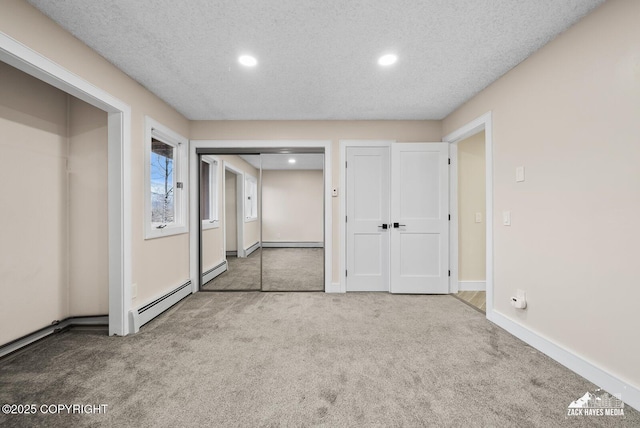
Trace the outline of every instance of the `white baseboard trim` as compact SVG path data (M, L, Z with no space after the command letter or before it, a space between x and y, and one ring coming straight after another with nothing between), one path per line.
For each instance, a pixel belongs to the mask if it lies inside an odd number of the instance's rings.
M331 285L324 291L327 293L343 293L346 291L342 290L340 283L331 283Z
M141 327L165 311L178 302L192 293L191 280L189 280L175 289L153 300L146 304L134 309L129 312L130 322L130 333L137 333Z
M244 254L245 252L245 257L249 257L248 256L259 248L260 248L260 244L261 243L257 242L255 243L246 249L245 248Z
M459 281L458 284L458 291L485 291L486 289L486 282L484 281Z
M4 345L0 346L0 357L10 354L22 348L43 338L68 327L83 325L86 326L108 326L108 315L102 316L93 316L71 317L63 320L57 323L43 328L35 332L10 342Z
M518 338L601 388L612 394L621 394L622 401L640 411L640 389L620 379L614 375L602 369L585 359L571 352L563 347L517 323L498 312L494 311L487 315L488 319ZM576 391L576 398L588 391Z
M282 241L262 241L262 248L324 248L324 242L304 242Z
M202 274L202 284L204 284L210 281L226 271L227 269L227 261L225 260L213 268Z

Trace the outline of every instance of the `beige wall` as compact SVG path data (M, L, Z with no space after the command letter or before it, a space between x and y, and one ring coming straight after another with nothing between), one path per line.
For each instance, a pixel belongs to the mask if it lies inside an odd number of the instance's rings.
M105 113L5 64L0 62L0 181L4 184L5 203L0 211L0 222L5 225L0 246L0 345L49 325L53 321L79 315L103 315L108 313L108 300L106 204L107 117Z
M67 254L68 223L66 162L67 158L67 95L4 64L0 64L0 181L3 185L3 203L0 212L0 223L4 225L0 245L0 345L49 325L52 321L66 318L69 312Z
M493 111L494 204L495 268L494 305L497 311L635 386L640 387L638 324L638 305L640 294L635 268L639 257L640 227L637 218L640 202L640 56L638 49L640 2L633 0L610 0L475 97L444 120L444 135L488 111ZM511 307L508 299L518 288L526 290L529 306L524 312ZM516 166L525 166L526 182L515 183ZM506 209L512 212L512 227L502 226L501 215Z
M108 211L107 188L108 181L107 170L107 114L100 110L80 100L70 97L69 122L69 161L68 165L69 207L69 308L70 316L95 315L108 315L109 278L108 273Z
M323 170L265 170L262 177L262 191L263 241L270 242L323 242L324 218L324 189Z
M458 275L459 281L485 281L486 275L485 255L486 251L485 194L485 133L483 131L458 143L458 247L459 251L458 260ZM477 212L481 213L481 222L476 222L476 216Z
M339 156L339 140L344 139L396 140L400 142L415 142L424 141L431 142L440 141L442 137L441 121L192 121L189 135L191 139L250 140L285 140L290 139L329 140L333 141L332 150L332 187L339 187L340 179ZM333 241L333 276L332 281L336 284L339 280L339 222L334 220L332 233ZM339 198L333 198L332 217L337 220L339 214Z
M0 16L0 30L8 35L128 104L132 109L132 149L131 153L132 175L132 241L133 281L138 287L138 296L133 301L133 306L148 302L151 298L164 293L189 279L189 238L187 234L148 240L144 239L143 219L144 199L144 116L148 115L181 135L188 136L189 123L185 118L81 42L23 0L3 0Z

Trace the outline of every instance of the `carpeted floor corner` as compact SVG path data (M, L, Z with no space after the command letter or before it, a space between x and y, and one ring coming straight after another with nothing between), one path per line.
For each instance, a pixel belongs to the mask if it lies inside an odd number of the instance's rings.
M451 296L414 296L379 293L351 293L347 294L238 292L234 293L199 293L192 295L146 326L135 336L120 338L83 330L64 332L43 341L25 351L0 361L0 403L67 403L108 404L106 415L0 415L1 426L93 426L182 427L199 426L231 427L322 426L540 426L640 426L640 414L627 406L625 418L567 418L567 405L597 387L487 321L480 313Z

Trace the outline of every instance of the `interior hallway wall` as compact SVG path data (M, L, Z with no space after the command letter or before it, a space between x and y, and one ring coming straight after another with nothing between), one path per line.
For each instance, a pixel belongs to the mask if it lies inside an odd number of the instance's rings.
M640 209L640 56L638 49L640 2L633 0L610 0L502 77L445 119L443 124L445 136L488 111L493 112L494 213L494 310L508 318L639 389L640 385L638 325L638 304L640 297L636 268L639 257L640 227L636 214ZM529 306L523 311L512 308L510 298L517 289L525 290ZM515 168L525 166L525 182L515 182ZM511 226L502 226L502 211L511 211Z
M235 140L298 140L302 139L313 140L329 140L333 141L332 150L332 158L325 161L332 162L332 187L339 187L340 180L339 149L339 139L393 140L400 142L434 142L441 141L442 135L441 121L389 121L382 120L378 121L191 121L189 135L190 139ZM332 251L333 283L339 283L339 260L340 254L339 221L334 220L332 233L333 245ZM332 219L338 219L340 207L338 198L332 198Z
M263 225L263 242L323 242L324 220L324 178L322 170L264 170L262 178L262 189L263 203L262 207Z
M485 133L483 131L458 143L458 221L459 281L486 281L486 221L485 216L486 212L485 169ZM476 222L476 213L481 213L481 222Z

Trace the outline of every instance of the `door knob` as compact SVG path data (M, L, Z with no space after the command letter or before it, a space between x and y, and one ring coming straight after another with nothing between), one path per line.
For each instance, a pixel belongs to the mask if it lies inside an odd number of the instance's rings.
M388 225L386 223L382 223L384 224L377 226L380 228L384 229L384 230L388 229Z
M403 224L401 224L397 223L399 222L394 222L393 225L394 228L405 227L407 226Z

